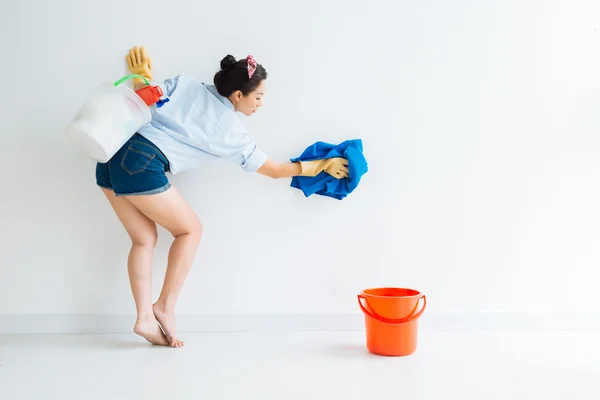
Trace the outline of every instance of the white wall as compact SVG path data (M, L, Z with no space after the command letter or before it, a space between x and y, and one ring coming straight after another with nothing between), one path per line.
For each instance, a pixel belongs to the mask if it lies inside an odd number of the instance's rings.
M124 56L132 45L145 45L153 59L157 80L183 71L210 82L221 58L229 53L242 58L251 52L270 72L264 109L246 122L259 146L283 162L319 139L336 143L362 137L370 169L357 190L342 202L322 197L305 198L285 180L274 181L223 162L172 179L204 223L204 238L178 307L180 314L314 313L357 312L355 295L362 287L407 285L427 293L430 313L504 311L595 312L600 302L598 258L600 254L600 44L599 3L589 0L427 1L276 1L108 0L103 2L20 0L4 6L0 15L2 60L0 71L2 82L0 130L1 195L0 314L134 314L126 270L129 240L94 181L94 163L74 151L62 130L100 80L114 81L127 74ZM170 238L162 229L154 266L156 296L163 276Z

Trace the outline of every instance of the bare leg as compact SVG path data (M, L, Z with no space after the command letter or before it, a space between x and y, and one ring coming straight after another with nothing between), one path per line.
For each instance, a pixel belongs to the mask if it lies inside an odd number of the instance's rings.
M111 190L102 189L108 199L116 214L128 233L132 241L132 245L128 259L128 271L130 283L137 310L137 319L133 331L151 343L159 345L168 345L168 341L162 331L153 313L151 293L151 278L153 253L157 240L157 231L156 224L145 216L123 197L116 197Z
M127 198L131 203L153 221L167 229L175 238L171 246L168 259L168 265L162 290L159 298L153 306L154 315L162 327L171 346L180 348L184 343L177 338L176 332L175 308L178 297L195 257L202 233L202 225L195 214L175 188L171 188L165 192L149 196L132 196Z

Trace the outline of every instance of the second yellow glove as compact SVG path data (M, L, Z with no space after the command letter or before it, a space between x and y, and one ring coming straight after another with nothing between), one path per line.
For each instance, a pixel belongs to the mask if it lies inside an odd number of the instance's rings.
M147 55L144 47L139 48L136 46L131 48L128 55L126 57L129 69L132 74L137 74L145 77L149 80L153 79L152 78L152 68L151 59ZM134 86L145 82L139 78L133 78Z

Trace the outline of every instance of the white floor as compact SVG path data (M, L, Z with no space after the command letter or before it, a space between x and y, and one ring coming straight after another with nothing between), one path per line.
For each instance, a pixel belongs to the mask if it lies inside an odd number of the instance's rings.
M525 332L495 331L421 331L418 351L410 357L395 358L375 356L366 352L363 332L218 333L183 335L186 345L182 350L149 346L133 335L94 335L0 336L0 400L52 399L103 400L132 399L204 399L208 400L231 399L291 400L300 399L436 400L595 399L600 398L600 332L529 331Z

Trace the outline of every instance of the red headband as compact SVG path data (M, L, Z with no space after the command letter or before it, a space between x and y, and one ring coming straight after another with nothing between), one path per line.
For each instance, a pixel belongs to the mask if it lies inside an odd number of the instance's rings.
M249 79L251 79L253 75L257 68L257 64L256 61L252 55L248 55L246 59L247 60L247 64L248 72Z

